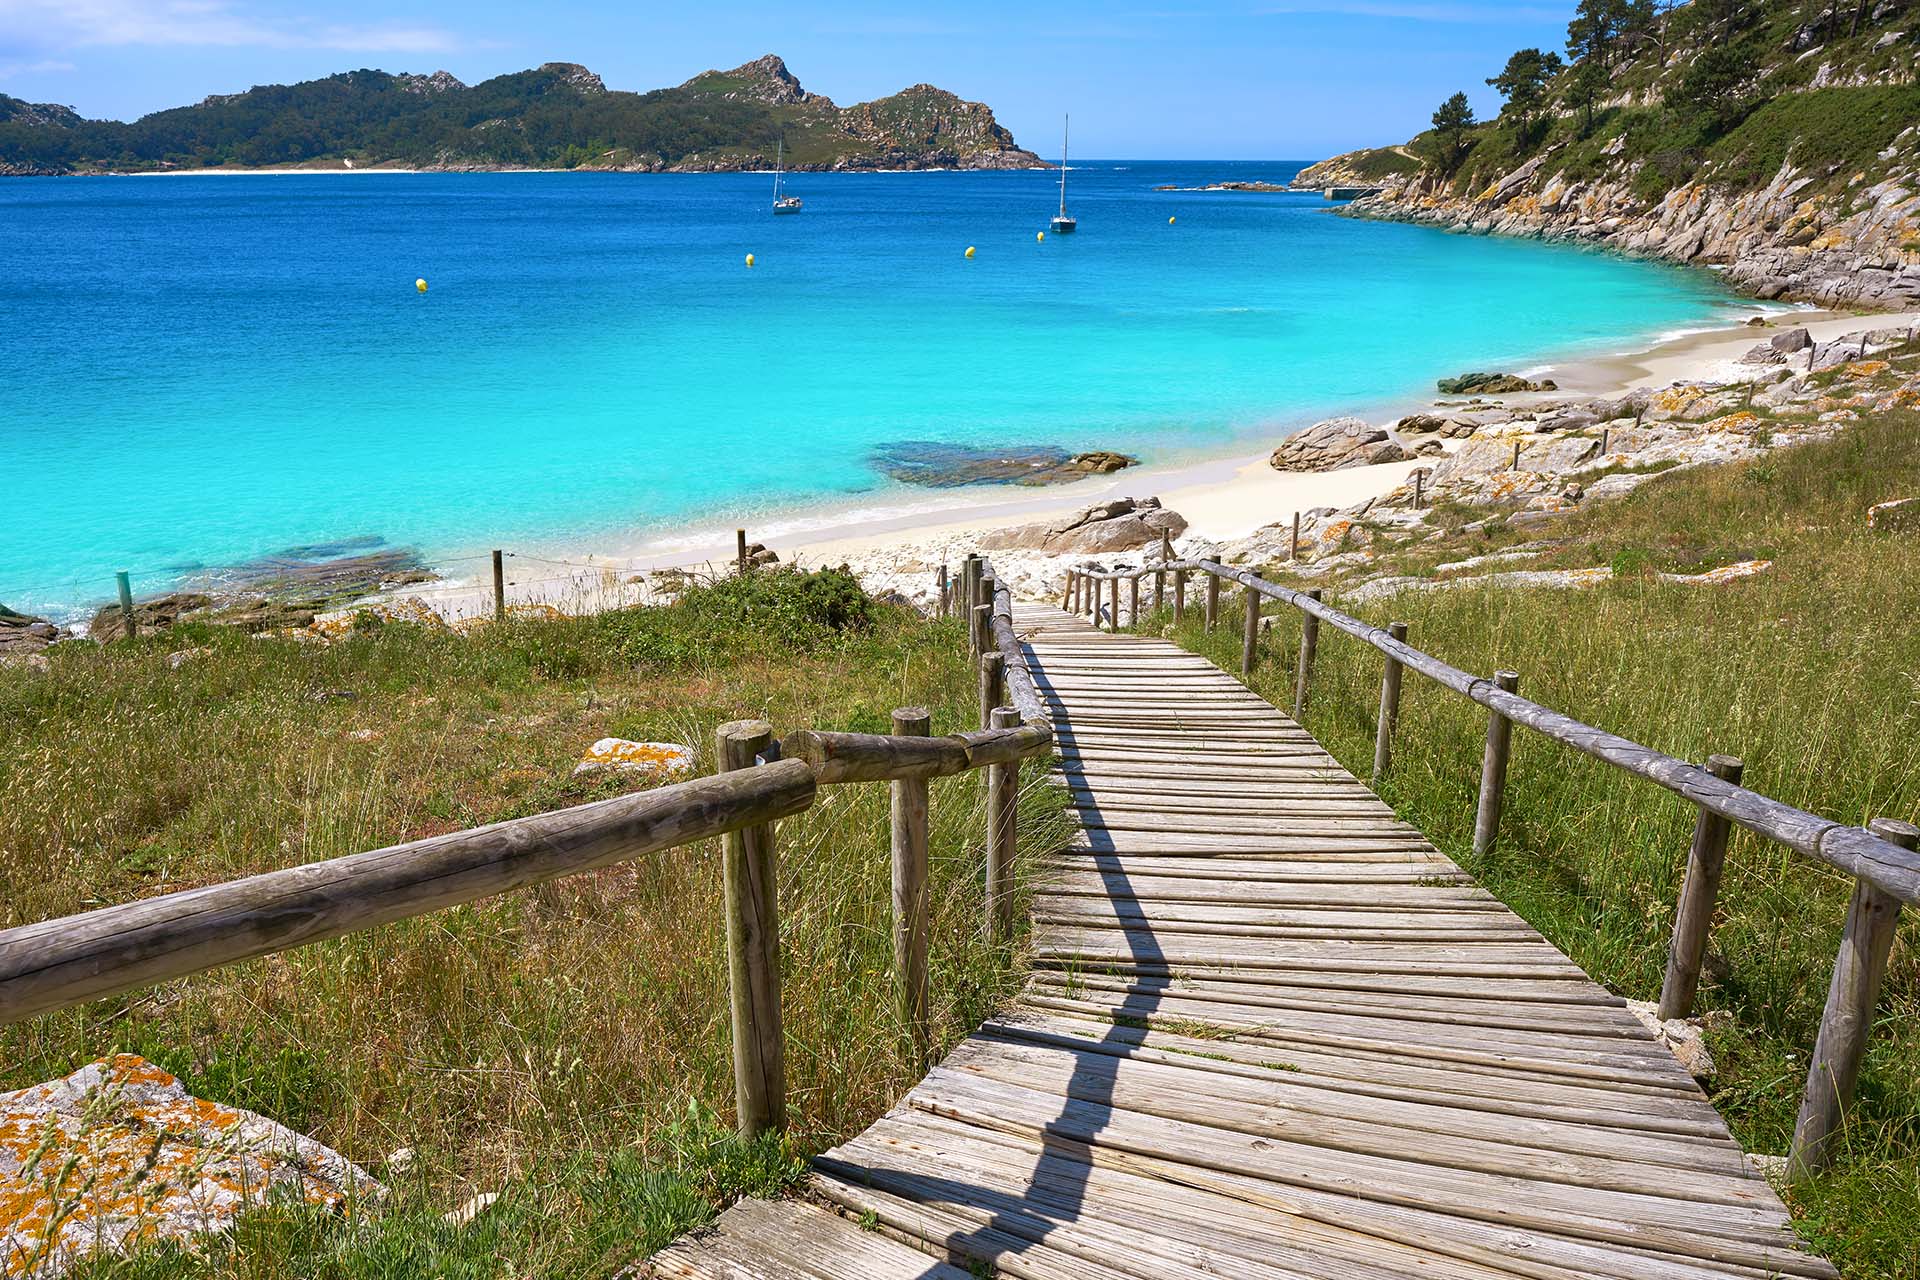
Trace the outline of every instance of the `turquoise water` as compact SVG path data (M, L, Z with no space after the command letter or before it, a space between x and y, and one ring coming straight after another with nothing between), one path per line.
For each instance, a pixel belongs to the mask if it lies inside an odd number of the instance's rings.
M1153 192L1222 177L1285 180L1297 165L1093 163L1070 177L1080 234L1036 242L1056 199L1049 173L796 175L803 215L772 218L764 176L547 174L174 177L0 181L6 261L0 280L0 603L59 614L110 594L114 570L134 570L138 591L301 544L373 538L445 558L493 546L527 549L623 545L704 520L726 526L821 498L892 507L917 501L867 464L873 447L903 438L1121 448L1158 460L1243 449L1327 413L1419 393L1438 375L1595 348L1713 320L1730 301L1708 276L1564 248L1333 218L1317 196Z

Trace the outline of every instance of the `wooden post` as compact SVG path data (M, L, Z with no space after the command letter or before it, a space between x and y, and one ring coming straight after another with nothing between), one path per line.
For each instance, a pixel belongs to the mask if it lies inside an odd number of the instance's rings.
M1184 618L1187 570L1178 568L1173 574L1173 619L1176 625L1182 623Z
M1312 667L1316 656L1319 619L1310 613L1304 613L1297 667L1293 717L1297 723L1303 719L1307 704ZM1322 589L1316 588L1306 593L1312 600L1319 601L1322 597Z
M1249 586L1244 589L1243 601L1244 611L1243 646L1241 672L1243 682L1249 682L1255 662L1261 597L1253 587Z
M1166 566L1172 562L1173 556L1170 533L1163 530L1161 547L1162 567L1156 571L1154 589L1154 610L1162 608L1165 601L1165 579L1167 571Z
M928 988L929 901L928 889L929 782L924 778L905 778L890 782L891 876L893 915L893 950L900 1016L911 1038L916 1065L925 1066L929 1055L931 1035ZM930 714L922 707L896 709L891 717L894 735L927 736L930 731Z
M1387 772L1391 758L1391 746L1398 719L1403 664L1389 654L1385 659L1377 725L1372 780L1376 788ZM1408 630L1407 623L1395 621L1389 624L1388 632L1391 639L1404 643Z
M1522 442L1516 438L1513 445L1512 456L1510 466L1510 470L1519 470L1522 447Z
M1726 849L1731 827L1728 819L1702 808L1698 815L1669 946L1669 957L1656 1015L1662 1020L1687 1017L1692 1011L1723 870ZM1743 772L1743 762L1735 757L1716 754L1708 759L1705 769L1717 778L1739 785Z
M1216 624L1218 615L1220 580L1219 575L1210 572L1206 573L1206 581L1203 608L1203 627L1206 632L1211 632Z
M1823 1168L1831 1157L1830 1144L1852 1099L1899 918L1901 902L1864 881L1856 881L1810 1067L1805 1095L1797 1118L1789 1161L1789 1178L1801 1182ZM1875 819L1868 829L1880 838L1910 850L1920 846L1920 828L1899 820Z
M1110 610L1109 623L1109 630L1116 633L1119 629L1120 608L1119 599L1120 588L1118 576L1110 579L1109 606Z
M130 586L130 577L128 572L118 572L116 577L119 606L127 638L131 639L137 637L138 632Z
M748 573L749 567L747 547L747 536L746 529L736 529L737 555L738 574L743 577Z
M495 548L492 552L492 567L494 602L494 619L501 622L506 616L505 585L504 579L503 552Z
M1128 614L1129 626L1138 627L1140 620L1140 577L1136 575L1129 578L1129 595ZM1118 628L1118 619L1116 615L1116 631Z
M1075 576L1073 570L1068 570L1064 582L1061 609L1065 612L1070 612L1072 595L1074 588Z
M971 607L970 646L973 656L980 657L987 653L991 647L991 606L982 604Z
M1293 516L1289 562L1295 562L1299 561L1301 524L1301 514L1297 509Z
M1609 452L1610 432L1610 426L1603 426L1599 452L1600 456L1604 457Z
M944 619L950 615L950 582L947 564L943 563L940 567L937 584L939 596L938 605L938 616Z
M980 727L984 729L992 727L993 712L1003 703L1005 686L1004 656L996 650L990 650L981 654L979 672Z
M1017 837L1017 818L1020 765L1017 760L987 767L988 809L987 865L986 873L987 935L990 944L999 945L1010 940L1013 934L1013 868ZM1013 707L997 707L992 713L989 727L997 729L1017 728L1020 724L1019 713Z
M770 824L745 828L723 836L722 851L737 1125L741 1135L750 1137L783 1127L785 1116L784 1044L780 1000L780 975L775 828ZM716 730L716 766L721 773L752 767L773 743L771 727L766 721L749 720L725 723Z
M1423 484L1426 473L1424 468L1415 470L1412 474L1413 486L1413 510L1422 510L1423 502Z
M1482 857L1491 850L1497 838L1503 805L1511 736L1511 721L1496 711L1490 711L1473 841L1473 853ZM1497 671L1493 681L1502 691L1517 691L1518 673L1511 671Z

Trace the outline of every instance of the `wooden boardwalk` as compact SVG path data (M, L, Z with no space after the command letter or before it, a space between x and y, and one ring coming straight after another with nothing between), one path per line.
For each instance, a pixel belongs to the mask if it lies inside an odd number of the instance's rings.
M1055 608L1022 606L1016 614L1062 745L1059 777L1077 802L1085 833L1041 886L1034 907L1035 980L1012 1011L980 1028L871 1129L817 1159L806 1200L741 1203L711 1232L681 1241L653 1259L654 1275L710 1280L1007 1276L1037 1280L1610 1277L1620 1280L1838 1275L1826 1262L1798 1250L1784 1209L1693 1081L1625 1008L1403 822L1291 720L1210 663L1161 640L1102 634Z

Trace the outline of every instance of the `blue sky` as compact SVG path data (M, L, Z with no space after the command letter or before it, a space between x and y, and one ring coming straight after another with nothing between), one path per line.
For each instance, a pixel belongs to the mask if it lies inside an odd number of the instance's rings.
M1052 151L1062 110L1073 111L1077 154L1113 158L1313 158L1356 146L1402 140L1421 127L1440 98L1465 88L1485 115L1498 105L1484 82L1516 47L1560 48L1571 4L1491 0L1251 0L1244 4L1093 3L1088 0L987 0L965 5L853 0L831 5L731 0L553 0L537 5L501 0L0 0L0 93L69 105L89 116L127 118L257 84L301 80L366 65L399 72L447 69L468 82L552 60L584 62L616 89L650 89L777 51L807 87L845 105L925 80L989 103L1025 146Z

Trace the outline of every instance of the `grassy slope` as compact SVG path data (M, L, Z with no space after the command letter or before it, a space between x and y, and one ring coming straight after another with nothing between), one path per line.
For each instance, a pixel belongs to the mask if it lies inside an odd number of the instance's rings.
M392 1206L358 1231L290 1211L259 1214L232 1249L191 1267L168 1253L102 1273L161 1276L600 1275L705 1217L728 1195L778 1186L795 1171L795 1156L861 1127L918 1077L891 1006L886 788L873 785L834 788L813 811L782 824L782 896L793 1142L744 1148L724 1133L731 1093L718 867L711 842L0 1030L0 1091L52 1077L113 1049L140 1052L180 1074L194 1092L263 1111L334 1146L395 1186ZM492 628L467 639L399 624L321 650L208 630L56 652L52 675L0 674L0 922L17 923L560 806L628 788L570 777L582 747L604 734L708 744L716 722L757 714L784 732L807 726L886 730L893 706L926 703L939 733L972 726L975 696L961 627L870 604L842 576L777 573L695 594L675 608ZM1018 956L980 948L979 786L962 778L934 784L933 1001L943 1043L963 1035L1016 981ZM1036 850L1062 831L1058 802L1038 791L1022 833ZM461 1231L439 1216L479 1191L505 1191L503 1202ZM193 642L212 651L171 671L164 656ZM402 1146L418 1152L407 1174L384 1164Z
M1869 534L1863 516L1867 504L1920 493L1919 414L1890 414L1829 442L1781 451L1754 462L1664 476L1622 501L1574 517L1557 564L1613 564L1622 570L1685 569L1763 554L1776 560L1772 573L1730 588L1670 586L1636 573L1601 589L1498 592L1480 588L1408 595L1357 611L1371 621L1407 620L1414 643L1467 670L1518 669L1523 694L1686 759L1723 751L1745 758L1749 786L1848 823L1920 812L1920 629L1920 536ZM1394 767L1382 795L1609 989L1642 1000L1657 996L1692 817L1671 795L1522 732L1517 738L1503 841L1486 860L1469 855L1484 710L1409 675ZM1713 1098L1750 1151L1786 1152L1851 883L1755 837L1736 832L1699 1008L1731 1010L1737 1027L1712 1045L1723 1068ZM1920 978L1910 921L1894 953L1853 1120L1834 1171L1791 1197L1801 1230L1854 1280L1920 1276ZM1380 668L1378 653L1323 627L1307 725L1355 773L1369 772ZM1290 706L1296 616L1287 609L1255 680L1264 695ZM1237 670L1240 624L1229 616L1211 636L1189 624L1177 638ZM1464 536L1419 563L1487 549Z

